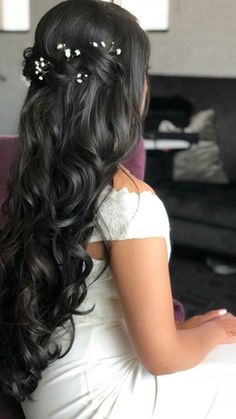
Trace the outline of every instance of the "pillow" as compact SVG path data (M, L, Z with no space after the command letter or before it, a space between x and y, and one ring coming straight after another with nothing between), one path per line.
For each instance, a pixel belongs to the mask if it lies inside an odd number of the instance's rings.
M193 133L198 133L200 141L210 141L217 142L217 139L216 132L214 124L215 118L215 112L212 108L207 110L201 111L195 114L191 117L189 126L188 126L184 128L184 132Z
M228 183L228 180L223 168L223 164L221 160L219 146L217 140L216 132L214 124L215 114L215 110L209 109L197 113L192 117L189 126L184 128L181 132L196 133L199 135L199 141L197 144L193 144L186 150L175 153L173 165L173 181L190 181L212 183ZM176 127L178 133L180 129Z
M182 151L178 153L174 156L173 173L173 180L178 181L191 181L211 183L228 183L228 180L224 172L220 158L219 147L216 143L208 141L199 141L199 143L191 145L189 149Z

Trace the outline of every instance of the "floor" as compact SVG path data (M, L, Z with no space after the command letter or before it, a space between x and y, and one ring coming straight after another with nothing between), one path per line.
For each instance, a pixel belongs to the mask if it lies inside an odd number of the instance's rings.
M199 255L199 254L182 250L174 249L172 253L170 264L170 270L173 296L184 304L187 317L205 312L212 309L225 308L231 313L236 315L236 273L226 275L216 274L206 265L206 255Z

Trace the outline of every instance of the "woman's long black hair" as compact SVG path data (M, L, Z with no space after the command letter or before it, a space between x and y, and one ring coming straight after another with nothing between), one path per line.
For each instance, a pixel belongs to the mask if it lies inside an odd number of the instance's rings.
M36 30L34 46L24 51L24 74L31 83L21 112L17 157L10 179L8 197L4 205L5 224L0 233L0 387L21 402L36 388L42 371L54 360L63 354L58 344L53 352L49 347L49 343L56 328L70 321L73 327L73 315L80 314L79 308L87 293L86 279L92 269L92 259L85 250L97 222L98 202L101 191L108 185L112 185L112 180L118 166L134 149L140 139L142 128L141 105L149 55L149 40L133 15L116 5L98 0L68 0L57 5L42 18ZM66 58L64 49L57 48L57 44L65 44L74 56ZM37 62L41 63L40 58L46 63L43 73L37 71ZM74 338L72 326L71 345ZM80 54L74 54L79 48ZM82 77L82 83L76 80Z

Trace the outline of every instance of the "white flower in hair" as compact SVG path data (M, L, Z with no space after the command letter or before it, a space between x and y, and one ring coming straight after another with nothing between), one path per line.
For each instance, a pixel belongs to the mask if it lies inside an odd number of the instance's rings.
M40 57L38 61L37 59L35 62L35 73L38 77L39 80L43 80L43 76L49 71L49 67L52 66L50 62L45 60L43 57Z
M88 78L88 74L87 73L83 73L83 75L81 72L77 74L76 78L78 83L81 83L79 84L83 83L84 79L87 78Z
M115 51L114 47L115 43L113 40L111 43L111 46L109 50L107 51L110 52L116 52L117 55L120 55L122 51L121 48L117 48ZM93 45L93 46L97 48L98 46L99 48L99 46L98 42L94 41L89 43ZM100 44L103 48L106 48L106 43L103 41L101 41Z
M71 50L68 48L66 48L65 51L65 55L67 58L71 58Z
M57 49L59 50L65 48L66 45L61 43L57 45Z

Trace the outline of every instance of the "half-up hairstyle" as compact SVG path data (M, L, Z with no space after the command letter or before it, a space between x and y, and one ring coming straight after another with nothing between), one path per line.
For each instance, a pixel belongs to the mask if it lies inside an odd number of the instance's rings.
M117 5L97 0L68 0L57 5L42 18L36 30L34 46L24 51L24 75L31 83L21 112L17 155L9 183L9 193L3 207L5 222L0 235L0 387L21 402L34 391L41 377L41 372L53 361L64 354L59 345L55 344L55 351L49 349L53 333L57 327L72 323L71 347L74 338L73 325L73 315L84 315L78 310L87 293L86 279L92 270L93 262L86 249L97 222L97 214L99 210L99 197L104 188L110 185L119 165L136 147L142 132L142 116L140 111L149 56L149 42L146 34L140 27L135 17ZM66 56L61 44L65 45L74 54ZM40 59L44 60L43 71L38 71Z

